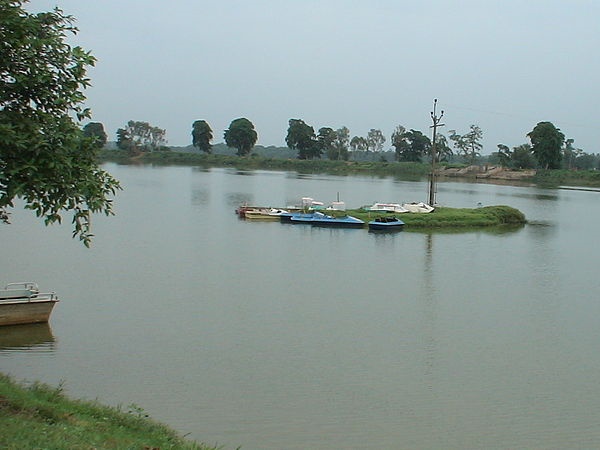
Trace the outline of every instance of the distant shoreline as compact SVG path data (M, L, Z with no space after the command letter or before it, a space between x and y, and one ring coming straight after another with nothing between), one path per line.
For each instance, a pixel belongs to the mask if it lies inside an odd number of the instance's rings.
M272 170L295 171L302 173L326 173L334 175L347 175L396 176L404 179L417 181L429 176L432 166L427 163L410 162L354 160L347 161L320 159L302 160L278 153L278 148L272 148L266 153L279 156L261 156L257 154L241 157L234 155L200 153L196 151L160 151L142 154L133 158L126 151L105 149L100 152L99 158L100 162L117 162L123 164L184 165L210 167L231 167L241 170ZM527 183L552 188L566 187L579 188L600 188L600 171L592 170L573 170L559 169L553 170L529 169L515 170L493 165L450 165L441 163L436 173L440 179L453 179L457 178L480 181L490 181L513 184Z

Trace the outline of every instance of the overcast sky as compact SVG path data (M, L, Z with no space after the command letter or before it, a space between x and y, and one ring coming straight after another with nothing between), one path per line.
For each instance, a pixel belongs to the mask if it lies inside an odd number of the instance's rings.
M56 6L76 18L80 33L70 41L92 51L99 61L89 73L94 86L86 91L94 122L102 122L112 141L116 131L130 120L143 121L167 130L169 145L189 145L192 121L202 119L210 123L216 143L223 141L223 132L235 118L245 117L254 123L261 145L284 146L289 118L300 118L313 127L349 127L351 136L365 136L371 128L380 129L386 137L385 149L390 147L390 135L398 124L430 134L430 114L434 97L444 112L442 133L452 129L463 135L473 123L484 131L484 154L494 152L499 142L511 147L527 142L526 134L540 121L551 121L587 153L599 153L600 77L600 0L501 0L431 1L269 0L238 1L224 0L32 0L27 7L31 11L50 10Z

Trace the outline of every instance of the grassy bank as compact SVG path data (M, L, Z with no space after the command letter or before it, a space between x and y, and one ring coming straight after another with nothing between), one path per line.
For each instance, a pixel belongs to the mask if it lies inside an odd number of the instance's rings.
M431 166L427 163L401 162L365 161L301 160L293 158L287 158L267 157L255 155L243 157L219 154L207 154L195 152L187 152L167 151L148 153L132 159L127 152L118 150L103 150L100 155L101 161L111 161L123 163L131 163L185 165L194 165L204 167L230 167L242 170L270 170L293 171L304 173L325 173L337 175L347 175L351 174L377 176L395 176L410 180L418 180L430 174ZM600 187L600 171L590 170L538 170L534 177L526 179L538 185L550 187L567 186Z
M395 216L405 222L405 229L410 230L427 229L463 229L512 225L522 225L527 222L524 214L517 209L507 206L488 206L479 208L458 208L438 207L433 212L425 214L411 213L403 213ZM361 219L367 222L383 214L358 209L345 211L346 213ZM342 215L343 213L337 212L333 213L337 215Z
M184 440L172 430L163 425L148 419L139 406L131 405L126 412L116 408L106 407L94 402L87 402L67 399L63 394L61 387L55 388L36 383L29 386L21 386L5 375L0 375L0 448L5 449L103 449L184 449L207 450L215 448Z
M553 187L562 186L600 187L600 171L590 170L572 171L574 170L538 170L532 181L541 186Z
M429 165L419 163L399 162L340 161L318 159L314 160L307 160L276 158L268 158L257 156L242 157L225 155L184 152L155 152L144 154L132 160L125 151L104 150L100 155L102 161L110 161L124 163L136 162L145 164L194 165L204 167L229 167L241 170L265 170L294 171L302 173L325 173L337 175L361 174L386 176L395 175L419 179L429 173L430 169Z

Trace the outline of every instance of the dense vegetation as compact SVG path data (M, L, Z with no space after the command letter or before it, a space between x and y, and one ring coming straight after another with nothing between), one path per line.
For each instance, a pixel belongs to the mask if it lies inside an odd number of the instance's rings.
M55 388L37 383L27 387L19 385L7 376L0 375L0 448L11 450L22 449L181 449L208 450L214 448L185 440L167 427L148 419L141 408L131 404L127 412L101 405L95 402L74 401L64 397L61 387Z
M103 161L113 161L123 163L128 163L135 161L152 164L169 164L196 165L206 167L230 167L242 170L271 170L294 171L302 173L324 173L340 175L347 175L352 174L378 176L394 176L416 180L422 179L430 173L431 165L426 163L412 162L397 162L385 160L356 160L346 161L323 159L296 159L292 157L276 157L278 151L284 151L275 147L260 147L252 156L240 158L232 154L223 154L217 145L212 153L204 153L185 151L171 151L155 152L143 154L133 160L127 152L115 150L103 150L100 156ZM577 186L600 187L600 171L594 170L577 170L557 169L555 170L540 170L527 181L545 186L552 187L564 185ZM448 167L457 165L443 164ZM258 156L260 154L269 156Z
M425 214L413 213L403 213L396 216L404 222L406 230L441 229L456 229L475 228L510 225L522 225L526 223L526 219L523 213L514 208L506 206L489 206L478 208L458 208L438 207L433 212ZM383 214L362 210L364 209L354 209L345 211L346 214L362 219L367 222ZM340 212L333 212L334 215L344 215Z
M77 32L73 18L56 9L52 12L33 14L27 12L19 0L0 0L1 23L0 32L0 173L0 220L8 223L10 211L16 199L22 199L26 209L32 210L47 223L61 222L63 211L73 212L73 234L89 245L91 237L90 214L96 212L112 215L111 197L119 187L119 183L98 167L96 155L98 147L91 135L97 133L100 127L90 126L82 130L74 118L82 120L91 116L89 109L84 107L85 96L82 91L91 84L86 74L87 68L94 65L96 58L79 47L69 45L69 36Z

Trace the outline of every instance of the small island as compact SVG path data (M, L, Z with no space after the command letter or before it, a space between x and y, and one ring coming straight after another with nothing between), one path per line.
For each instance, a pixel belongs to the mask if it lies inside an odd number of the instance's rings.
M471 208L431 207L423 203L414 203L414 205L421 205L425 211L415 212L407 211L402 205L397 205L401 211L394 211L382 209L373 209L367 206L357 209L345 209L339 206L344 202L338 202L325 209L319 201L317 207L307 207L279 208L241 205L236 209L236 213L240 219L267 221L280 221L284 223L306 224L321 226L356 228L398 230L406 228L410 230L427 230L467 231L475 229L495 227L519 227L527 223L525 216L521 211L505 205ZM382 227L382 223L393 224L394 226Z
M431 213L404 213L396 215L405 223L405 229L410 230L463 229L512 225L523 225L527 223L525 215L517 209L504 205L473 208L436 207ZM368 211L364 209L350 209L345 211L327 211L328 214L338 217L344 215L350 215L367 222L386 214L381 212Z

